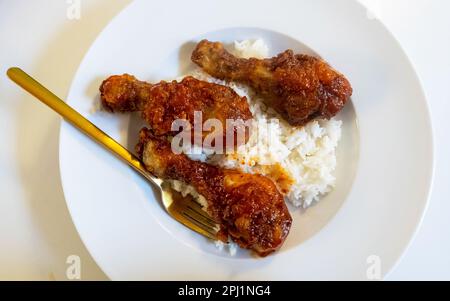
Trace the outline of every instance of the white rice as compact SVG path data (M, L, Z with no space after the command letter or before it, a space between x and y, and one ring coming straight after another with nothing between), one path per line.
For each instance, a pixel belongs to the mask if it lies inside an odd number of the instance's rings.
M306 208L320 200L322 196L331 191L335 183L334 171L336 167L336 149L341 136L341 121L335 119L327 120L315 120L302 127L292 127L277 113L272 109L266 107L261 99L246 85L215 79L197 68L191 75L199 79L228 86L234 89L239 95L247 97L253 117L252 126L252 133L246 145L239 147L237 153L220 155L214 154L206 149L200 149L198 154L187 154L190 158L225 168L234 168L249 173L261 173L271 178L278 186L288 188L284 191L285 199L295 206ZM268 56L269 49L262 39L235 42L233 51L236 56L247 58L252 57L263 58ZM184 194L192 194L206 209L206 200L196 192L194 188L178 181L174 181L173 187ZM278 178L273 176L281 171L290 181L288 186ZM230 244L228 248L230 253L235 253L235 245ZM224 244L218 243L218 247L224 249Z
M266 107L261 99L247 86L240 84L219 80L208 75L198 68L191 75L199 79L226 85L234 89L239 95L247 97L253 117L253 131L247 144L239 148L237 154L225 155L218 155L212 154L206 149L201 149L198 154L188 154L192 160L198 160L226 168L236 168L249 173L261 173L271 177L275 170L270 168L280 166L293 182L285 194L285 198L295 206L305 208L320 200L321 196L331 191L335 183L334 171L336 167L336 148L340 139L342 122L335 119L327 120L315 120L302 127L292 127L272 109ZM268 46L260 39L255 41L247 40L234 43L234 54L243 57L268 57ZM272 179L278 184L276 179Z
M261 38L256 40L251 40L235 41L234 44L233 54L239 57L248 59L253 57L254 58L263 59L269 56L269 48Z

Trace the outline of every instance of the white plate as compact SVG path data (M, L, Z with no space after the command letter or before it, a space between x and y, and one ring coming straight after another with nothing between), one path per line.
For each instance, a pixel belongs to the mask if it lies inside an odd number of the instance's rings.
M92 110L98 101L98 88L102 80L110 74L130 73L149 81L174 78L192 68L189 58L194 42L204 38L227 42L251 38L262 38L269 43L271 55L290 47L299 52L317 53L349 77L354 89L352 102L339 117L344 121L343 136L338 152L337 188L321 202L305 212L293 211L294 225L285 246L276 255L263 259L254 259L241 251L235 259L219 252L209 242L175 222L164 212L146 182L125 165L66 123L62 124L60 142L60 163L63 186L69 210L82 239L96 261L110 278L116 280L282 280L367 279L367 270L374 272L373 263L380 263L381 278L385 276L404 251L420 223L426 206L433 173L433 147L431 126L425 97L413 68L396 41L380 23L367 17L366 11L357 1L286 1L280 2L246 1L135 1L108 25L86 55L73 82L68 99L72 106L117 140L133 149L140 123L136 117L118 116Z

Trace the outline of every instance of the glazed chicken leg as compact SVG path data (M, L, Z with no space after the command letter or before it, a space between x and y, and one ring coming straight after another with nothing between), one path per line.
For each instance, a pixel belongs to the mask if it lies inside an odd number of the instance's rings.
M255 174L247 174L234 170L223 169L197 161L193 161L184 155L176 155L171 150L170 145L165 138L154 136L148 128L140 131L140 141L137 147L137 151L148 170L158 177L165 179L170 179L182 181L195 187L198 193L204 196L208 203L207 211L221 226L221 232L228 237L228 235L243 248L251 249L261 256L265 256L279 249L288 235L291 226L292 220L283 198L273 182L264 176Z
M213 118L218 119L222 124L225 132L227 119L238 120L251 120L252 115L245 97L240 97L235 91L228 87L201 81L189 76L184 78L181 82L161 82L157 84L152 84L140 81L133 76L125 74L110 77L103 82L100 88L102 104L106 108L111 111L123 112L142 111L142 116L148 123L156 135L164 135L173 134L171 129L173 120L182 119L189 121L193 126L195 112L201 112L203 121Z
M273 58L260 60L254 58L246 59L238 58L226 51L221 43L202 40L192 54L192 61L212 76L223 79L241 82L249 85L264 98L268 105L272 107L293 126L300 126L315 118L330 118L334 116L341 110L352 94L352 89L348 80L341 74L332 68L323 60L307 55L294 54L292 50L288 50Z

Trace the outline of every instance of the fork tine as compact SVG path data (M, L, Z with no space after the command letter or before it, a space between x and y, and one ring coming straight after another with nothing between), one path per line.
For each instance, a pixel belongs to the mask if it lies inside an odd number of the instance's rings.
M205 210L203 209L205 208L192 199L187 200L189 201L184 202L185 207L186 205L187 210L193 211L196 214L200 216L208 222L208 223L216 225L218 223L213 219L212 219L208 212Z
M205 210L203 209L204 207L199 203L195 201L191 198L190 197L190 202L189 202L192 207L196 209L199 209L203 211Z
M206 224L212 227L217 227L217 223L209 217L205 211L201 210L202 211L198 211L194 209L189 205L186 205L186 212L196 217L201 221Z
M212 234L214 234L218 231L217 230L216 228L211 226L204 223L203 223L191 215L185 212L182 213L182 214L191 221L201 227L205 230Z
M186 211L191 211L204 221L209 224L213 225L217 225L217 222L213 219L211 217L204 209L204 207L196 201L195 201L191 195L184 196L183 197L181 193L170 188L170 193L172 197L173 203L176 203L176 205ZM170 204L170 206L172 205L174 204Z
M207 212L201 209L194 209L192 208L192 204L194 201L190 199L184 199L184 200L176 202L178 204L174 204L182 213L188 216L192 219L207 227L214 229L218 229L218 225L215 221L211 219Z
M202 209L203 207L195 201L192 196L183 197L180 193L167 186L162 198L166 198L165 206L170 215L178 221L189 228L211 239L217 239L217 234L219 227L217 223L211 218L207 212Z
M169 212L172 217L179 222L184 225L188 228L204 236L213 240L217 240L217 231L209 227L207 227L195 221L196 220L189 217L189 216L182 213L176 209L169 209Z

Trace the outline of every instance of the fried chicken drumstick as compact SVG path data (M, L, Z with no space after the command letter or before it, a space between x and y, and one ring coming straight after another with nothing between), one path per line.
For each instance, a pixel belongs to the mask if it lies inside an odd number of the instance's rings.
M294 54L292 50L288 50L272 58L263 60L254 58L246 59L238 58L226 51L221 43L202 40L196 47L192 54L192 61L212 76L222 79L241 82L249 85L264 98L268 105L274 109L293 126L300 126L316 118L330 118L334 116L341 110L352 94L352 88L348 80L341 74L328 65L325 61L308 55Z
M140 141L136 148L147 169L159 178L170 179L182 181L195 187L198 193L204 196L208 203L208 212L221 226L221 233L229 236L243 248L251 249L261 256L265 256L279 249L288 235L291 226L292 220L283 198L273 182L265 176L253 174L247 174L234 170L223 169L200 162L191 160L183 154L179 155L173 153L169 143L162 137L157 137L149 130L144 128L140 133Z
M100 87L102 105L110 111L123 112L141 111L143 119L147 121L156 135L164 135L173 134L171 128L173 120L182 119L187 120L194 125L194 111L202 112L202 120L215 118L221 121L225 132L226 119L247 120L252 118L246 98L238 95L235 91L228 87L198 80L190 76L186 77L180 82L175 81L169 82L162 81L155 85L137 80L134 76L126 74L112 76L105 80Z

